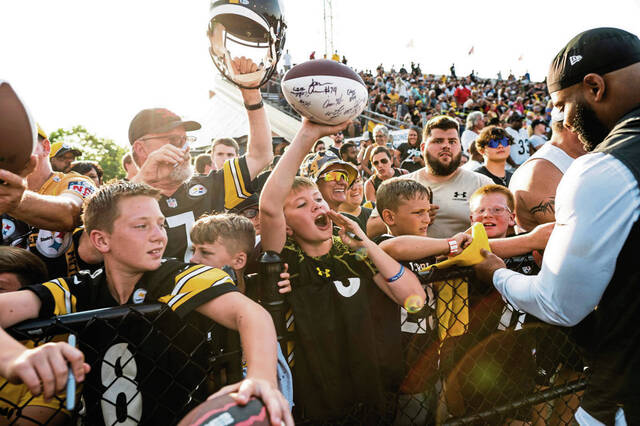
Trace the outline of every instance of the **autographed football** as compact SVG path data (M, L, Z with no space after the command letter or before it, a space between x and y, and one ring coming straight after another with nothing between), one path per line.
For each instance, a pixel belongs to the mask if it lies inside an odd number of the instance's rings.
M308 61L295 66L286 73L281 82L281 89L286 100L298 113L316 123L334 125L344 122L358 116L365 108L368 98L367 88L360 76L347 66L335 61L321 59Z
M246 405L242 406L236 403L234 399L228 395L223 395L216 398L204 401L189 412L180 422L177 426L231 425L240 424L244 425L267 426L270 424L268 413L266 408L260 400L252 397Z
M0 168L10 171L17 174L23 170L36 146L37 140L37 135L35 124L31 119L26 108L11 86L6 81L0 80Z

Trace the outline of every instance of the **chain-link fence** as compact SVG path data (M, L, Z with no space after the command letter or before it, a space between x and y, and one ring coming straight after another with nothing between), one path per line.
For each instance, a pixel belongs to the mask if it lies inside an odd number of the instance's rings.
M423 272L420 277L428 297L428 304L417 313L402 309L402 342L405 365L402 383L396 394L390 395L389 406L395 408L395 418L376 421L400 425L459 424L503 424L517 422L533 424L571 425L584 385L584 365L566 330L548 325L510 307L493 288L476 281L471 267ZM59 395L50 401L31 396L23 387L0 382L0 413L8 424L89 425L152 424L157 425L174 424L215 389L242 378L242 358L237 335L196 315L183 321L163 304L118 307L78 313L19 325L9 330L13 336L34 346L74 333L92 371L76 394L76 407L71 413L65 410L65 395ZM263 288L257 295L272 314L285 354L295 343L295 335L288 330L287 309L273 289ZM508 268L534 275L538 269L531 257L508 259ZM371 418L364 408L356 408L345 423L362 423ZM279 266L273 263L271 273L263 273L263 284L271 275L276 278Z

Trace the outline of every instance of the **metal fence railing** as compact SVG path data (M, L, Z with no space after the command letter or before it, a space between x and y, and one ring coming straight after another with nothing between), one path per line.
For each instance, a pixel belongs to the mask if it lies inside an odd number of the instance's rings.
M504 424L517 421L535 424L571 424L585 383L585 367L566 330L550 326L511 308L493 288L476 282L472 268L453 268L420 273L421 282L431 296L427 305L419 312L404 312L402 325L405 365L402 383L389 404L396 408L395 419L382 422L404 425L447 424ZM127 306L83 312L20 324L9 330L14 337L35 345L73 333L92 370L76 396L76 409L69 413L64 410L64 395L60 395L47 405L7 383L0 382L0 411L13 425L20 419L29 419L35 424L113 425L124 424L175 424L192 408L215 390L242 377L242 358L237 334L196 316L182 320L163 304ZM255 294L274 318L279 338L286 354L286 341L295 340L295 335L287 331L286 307L272 286L263 286L272 279L277 279L279 267L275 259L258 278L263 287ZM537 273L537 267L530 257L508 259L507 267L528 274ZM371 417L356 407L352 418L345 418L345 423L360 423ZM34 418L30 406L51 407Z

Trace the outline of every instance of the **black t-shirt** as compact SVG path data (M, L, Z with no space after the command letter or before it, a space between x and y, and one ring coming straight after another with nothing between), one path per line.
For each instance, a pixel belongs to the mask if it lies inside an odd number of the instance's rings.
M485 167L487 166L482 166L474 170L476 172L487 176L491 178L495 184L504 186L508 187L511 177L513 173L505 169L505 177L500 177L493 174Z
M188 181L181 185L177 191L169 197L162 196L159 203L162 212L166 218L168 241L165 256L187 261L191 258L191 243L189 234L195 221L203 214L222 213L234 207L252 194L253 188L245 156L226 161L222 170L213 171L207 176L194 176Z
M412 173L424 167L419 163L415 162L412 159L408 158L403 161L402 162L400 167L406 170L410 173Z
M103 263L91 265L82 260L78 253L78 248L80 243L80 239L84 232L84 227L78 227L72 233L62 232L56 232L34 229L29 236L29 251L35 254L47 265L48 279L75 275L80 271L85 270L93 272L101 268Z
M86 379L83 390L86 406L88 424L114 424L125 419L143 424L159 424L176 423L185 413L191 399L190 393L204 382L209 353L203 339L201 324L205 317L195 312L196 308L217 297L237 290L231 278L224 271L201 265L192 265L167 259L157 270L144 273L126 304L164 303L170 308L151 324L135 315L129 315L113 323L101 320L90 321L78 336L78 343L92 369ZM27 287L41 299L40 318L120 305L109 293L105 272L101 269L92 274L82 273L66 278L58 278L46 283Z
M375 413L374 419L386 418L393 411L391 394L397 390L402 372L402 357L400 349L399 307L379 289L372 278L377 272L375 266L361 253L352 251L335 236L330 252L324 256L313 257L306 255L294 241L288 240L282 252L283 261L288 263L292 290L286 297L290 309L288 325L296 335L295 349L286 355L293 372L294 384L295 417L299 419L326 421L348 417L356 407L367 407L364 412Z
M361 206L361 211L359 215L355 216L345 212L341 212L341 214L357 222L361 229L366 232L366 225L369 218L371 216L372 210L371 208Z

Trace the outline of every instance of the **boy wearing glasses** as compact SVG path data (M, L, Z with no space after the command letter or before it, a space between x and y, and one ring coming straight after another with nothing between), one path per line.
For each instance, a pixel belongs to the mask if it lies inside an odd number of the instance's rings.
M315 171L319 184L308 178L296 177L296 171L315 140L343 129L347 123L331 127L315 124L303 118L302 127L268 179L261 194L260 205L263 249L279 252L289 267L292 291L285 297L290 309L289 323L295 334L295 347L287 356L293 371L294 385L295 418L313 423L328 423L389 424L394 419L395 397L402 371L398 306L410 301L419 309L424 305L425 293L415 275L403 267L371 241L357 224L332 210L322 191L332 187L338 176L341 183L350 170L340 163L324 164ZM332 235L333 223L340 227L339 238Z
M503 129L496 126L491 126L482 130L475 142L478 152L484 157L484 164L473 171L485 175L492 179L495 184L508 187L512 174L513 173L505 169L511 151L509 146L514 143L512 136Z

